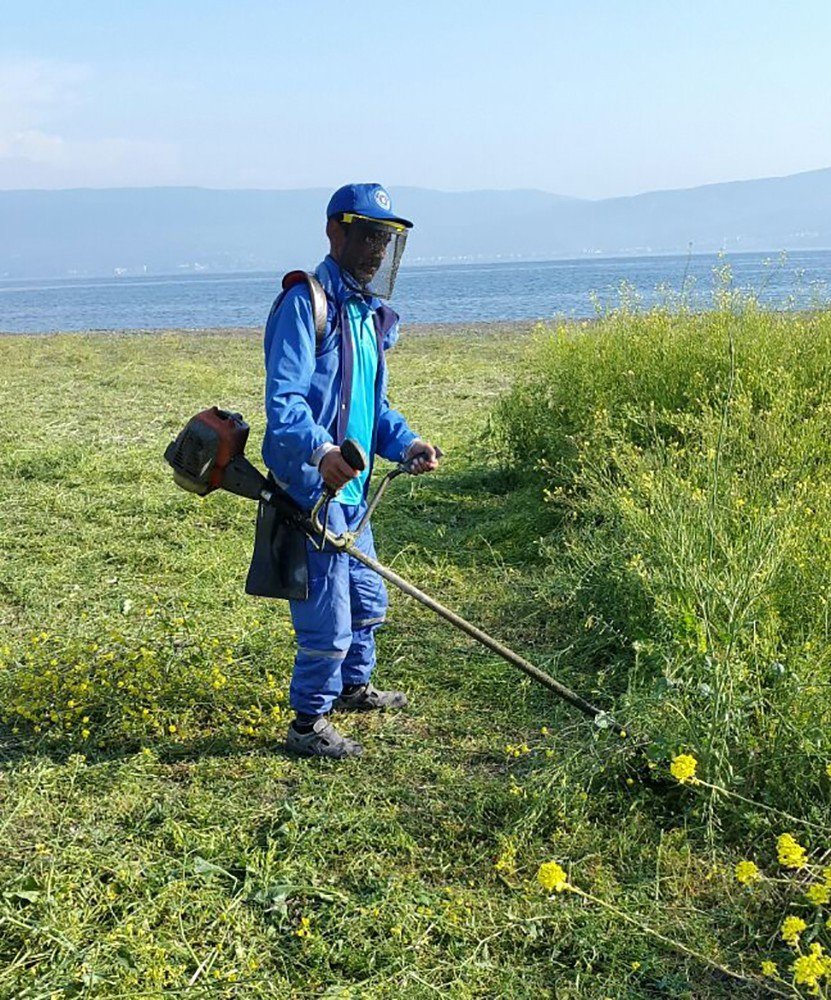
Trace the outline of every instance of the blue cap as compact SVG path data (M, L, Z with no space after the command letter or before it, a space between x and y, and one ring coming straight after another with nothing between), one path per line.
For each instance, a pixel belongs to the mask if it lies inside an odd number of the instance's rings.
M346 184L333 193L327 207L327 219L342 213L352 213L383 221L395 222L412 229L413 223L394 214L391 209L391 199L385 188L377 183Z

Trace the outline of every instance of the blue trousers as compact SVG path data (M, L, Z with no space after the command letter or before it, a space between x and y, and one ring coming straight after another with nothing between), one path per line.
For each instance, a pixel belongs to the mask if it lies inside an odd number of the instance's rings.
M305 601L290 601L290 609L298 646L289 693L291 706L295 711L313 715L323 714L329 711L344 685L357 685L369 682L376 661L374 633L385 620L388 601L383 579L347 553L328 550L319 553L308 541L309 595ZM336 534L356 527L365 509L365 504L351 506L331 503L328 528ZM370 524L355 543L360 550L374 557L375 549Z

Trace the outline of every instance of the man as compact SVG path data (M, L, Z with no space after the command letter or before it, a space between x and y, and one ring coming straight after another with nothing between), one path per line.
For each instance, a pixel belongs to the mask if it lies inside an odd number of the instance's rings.
M304 281L290 287L273 306L265 332L267 429L263 445L263 458L278 483L306 510L312 507L326 485L337 492L329 514L329 527L335 534L355 528L364 513L372 458L376 454L391 461L412 460L416 474L434 470L438 464L436 449L413 432L402 415L390 407L386 393L387 371L384 354L398 338L398 316L380 300L390 297L411 222L393 214L388 193L378 184L349 184L337 190L328 203L326 231L331 250L314 274L326 294L327 322L318 336L309 284ZM307 542L309 598L289 602L298 645L289 695L296 717L289 727L286 747L302 755L341 758L360 756L362 745L341 735L328 718L330 710L386 710L406 707L407 699L401 691L379 691L370 682L376 659L374 633L386 618L387 596L382 579L345 552L320 551ZM358 474L344 459L338 446L349 437L356 440L370 458L370 467ZM356 542L365 553L375 555L370 525Z

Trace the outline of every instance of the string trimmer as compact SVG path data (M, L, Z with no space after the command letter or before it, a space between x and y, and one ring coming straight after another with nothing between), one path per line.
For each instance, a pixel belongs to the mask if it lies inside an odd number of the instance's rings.
M601 728L610 729L620 735L626 735L624 727L603 711L554 678L359 549L354 543L365 528L392 480L404 474L412 474L413 459L398 464L384 476L374 493L363 517L355 530L336 535L328 529L328 506L335 494L326 489L311 511L304 511L278 486L266 478L244 455L249 429L241 415L213 407L194 416L165 451L165 458L174 470L174 480L182 488L203 496L219 488L275 508L279 519L286 524L299 529L320 548L326 545L337 551L344 551L370 568L384 579L505 660L591 719ZM356 442L347 439L341 446L342 457L358 473L367 466L366 456Z

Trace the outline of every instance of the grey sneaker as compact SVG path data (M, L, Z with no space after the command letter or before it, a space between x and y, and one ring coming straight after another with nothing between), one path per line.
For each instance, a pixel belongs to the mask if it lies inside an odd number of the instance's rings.
M364 711L376 710L383 711L390 709L404 709L409 702L404 692L394 691L380 691L370 682L350 694L342 694L336 701L334 707L341 710Z
M288 750L304 756L318 756L339 759L362 756L363 750L362 745L341 735L326 717L321 717L316 720L311 731L307 733L299 733L291 723L288 730L285 745Z

